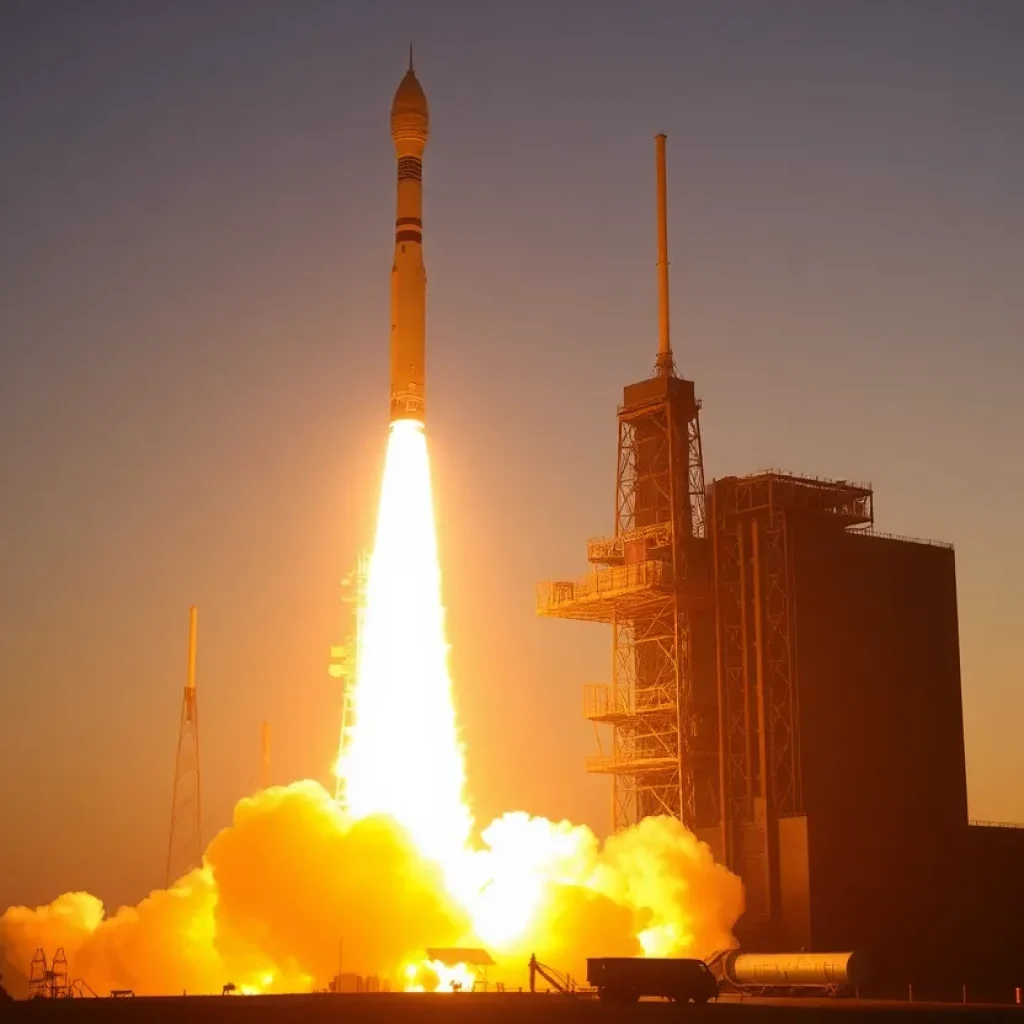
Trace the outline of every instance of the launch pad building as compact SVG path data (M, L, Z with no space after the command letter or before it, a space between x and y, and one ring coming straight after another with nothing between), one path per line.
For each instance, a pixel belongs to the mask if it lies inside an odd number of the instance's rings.
M978 993L1024 983L1024 829L970 824L968 817L959 650L955 555L951 545L889 536L874 530L874 493L868 485L769 471L706 482L695 383L677 375L669 341L664 136L657 137L661 340L653 378L625 387L618 413L614 533L586 545L590 571L579 579L545 582L538 587L538 611L542 616L603 622L611 626L613 678L608 683L584 686L584 714L596 727L600 749L586 767L611 778L616 831L654 813L677 816L744 880L747 902L737 935L747 949L857 949L866 953L877 993L905 991L912 982L936 997L957 997L964 983Z

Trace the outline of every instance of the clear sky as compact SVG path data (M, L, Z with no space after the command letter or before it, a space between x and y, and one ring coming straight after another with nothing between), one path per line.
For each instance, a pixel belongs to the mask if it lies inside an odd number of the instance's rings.
M258 781L261 719L273 722L273 778L327 777L337 741L337 689L326 673L330 645L343 637L339 582L370 533L385 439L394 169L387 114L412 38L433 121L425 161L425 250L428 272L428 403L453 668L478 819L515 808L607 827L609 789L581 769L592 737L581 717L580 684L608 678L607 630L535 618L535 581L583 571L586 538L612 528L616 406L623 384L649 375L656 348L653 134L668 133L673 326L678 367L699 384L708 478L770 466L873 482L879 530L953 541L957 553L971 815L1023 820L1020 507L1024 504L1024 288L1024 3L943 0L443 3L321 0L7 0L0 8L0 829L0 908L84 887L112 902L137 899L162 879L190 602L199 610L199 690L207 834Z

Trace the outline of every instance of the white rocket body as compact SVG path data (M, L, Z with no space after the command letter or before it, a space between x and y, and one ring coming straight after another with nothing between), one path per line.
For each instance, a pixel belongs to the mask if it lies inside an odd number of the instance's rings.
M397 208L394 259L391 279L390 420L411 419L424 422L425 404L426 275L423 256L422 191L422 156L428 138L429 118L426 97L412 69L410 55L410 67L396 91L391 110L391 132L395 147L397 164Z

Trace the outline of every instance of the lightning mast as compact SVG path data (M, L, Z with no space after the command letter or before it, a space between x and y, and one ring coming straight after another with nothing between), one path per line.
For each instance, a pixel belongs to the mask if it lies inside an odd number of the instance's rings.
M166 882L167 886L183 874L201 865L203 850L201 830L201 800L198 713L196 690L196 655L197 609L191 605L189 614L188 669L183 695L174 777L171 820L166 869Z

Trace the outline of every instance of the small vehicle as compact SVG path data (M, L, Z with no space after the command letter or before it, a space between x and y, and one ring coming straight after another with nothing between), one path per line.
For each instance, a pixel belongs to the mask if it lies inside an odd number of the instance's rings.
M691 1002L701 1005L718 996L718 982L704 961L699 959L638 957L634 958L587 958L587 982L597 990L601 1002L620 1003L635 1003L642 996L656 996L679 1002Z

